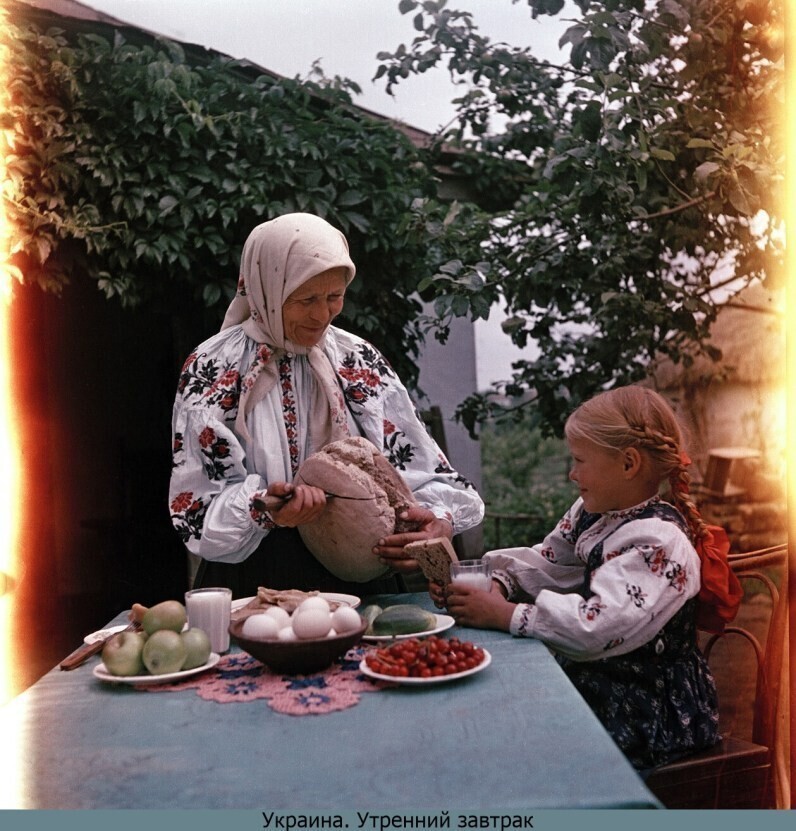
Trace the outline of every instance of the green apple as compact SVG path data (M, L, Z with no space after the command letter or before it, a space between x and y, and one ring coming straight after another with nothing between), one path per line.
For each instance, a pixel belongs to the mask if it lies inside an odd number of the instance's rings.
M141 623L144 630L149 636L159 630L170 630L178 633L182 631L187 619L185 606L177 600L167 600L150 607L144 612Z
M143 674L145 670L142 656L145 640L143 633L128 631L122 631L115 634L105 643L101 655L103 663L110 674L118 676L134 676Z
M177 672L181 670L187 654L186 647L180 634L170 629L161 629L151 633L143 645L142 656L144 664L151 674L156 675Z
M211 645L209 637L202 629L196 628L191 628L181 633L181 637L186 648L186 657L181 669L185 670L190 669L204 665L208 661L211 651Z

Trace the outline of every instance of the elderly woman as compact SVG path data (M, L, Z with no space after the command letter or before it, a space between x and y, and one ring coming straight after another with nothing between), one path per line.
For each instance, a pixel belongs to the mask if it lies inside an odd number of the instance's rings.
M407 542L456 534L480 523L485 506L473 487L453 470L419 419L407 391L384 357L368 342L330 324L343 308L345 291L356 273L344 235L320 217L296 212L256 226L244 244L238 291L228 310L220 332L200 345L188 358L182 370L173 413L173 468L169 495L173 525L189 550L201 558L195 585L228 585L236 596L255 595L258 586L352 592L395 590L395 578L356 585L333 576L308 550L296 528L317 519L327 508L327 497L322 489L292 482L302 461L329 443L350 436L365 436L397 467L418 504L407 509L406 518L417 530L387 535L374 546L372 553L398 573L412 573L418 565L402 551ZM290 497L268 510L263 509L266 493L271 497Z

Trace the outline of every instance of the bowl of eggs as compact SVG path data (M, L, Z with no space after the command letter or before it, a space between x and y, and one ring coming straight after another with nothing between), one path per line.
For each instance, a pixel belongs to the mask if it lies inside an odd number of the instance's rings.
M342 605L334 609L323 597L314 596L304 601L290 614L282 608L274 606L240 620L230 622L229 631L232 639L246 652L274 671L289 674L307 674L326 668L361 640L368 624L353 607Z

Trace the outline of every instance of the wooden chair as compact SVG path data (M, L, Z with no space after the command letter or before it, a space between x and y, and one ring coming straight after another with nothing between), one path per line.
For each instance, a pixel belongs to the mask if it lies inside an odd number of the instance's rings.
M784 750L778 742L777 721L784 670L785 633L787 628L787 591L777 586L777 579L787 580L787 543L757 551L729 555L730 566L748 590L748 580L757 580L769 593L772 605L767 634L763 641L745 627L730 624L722 635L711 635L702 648L708 660L716 644L738 638L750 646L756 661L751 737L734 735L734 725L723 723L725 710L721 710L723 740L715 747L657 769L647 780L647 785L667 808L689 809L712 808L720 809L777 807L776 782L779 766L784 760Z

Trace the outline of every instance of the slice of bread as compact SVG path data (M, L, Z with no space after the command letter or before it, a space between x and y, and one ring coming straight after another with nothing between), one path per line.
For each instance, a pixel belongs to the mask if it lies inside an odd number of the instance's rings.
M425 577L430 581L444 587L450 582L450 563L459 560L450 541L444 537L408 543L403 549L408 557L416 559Z

